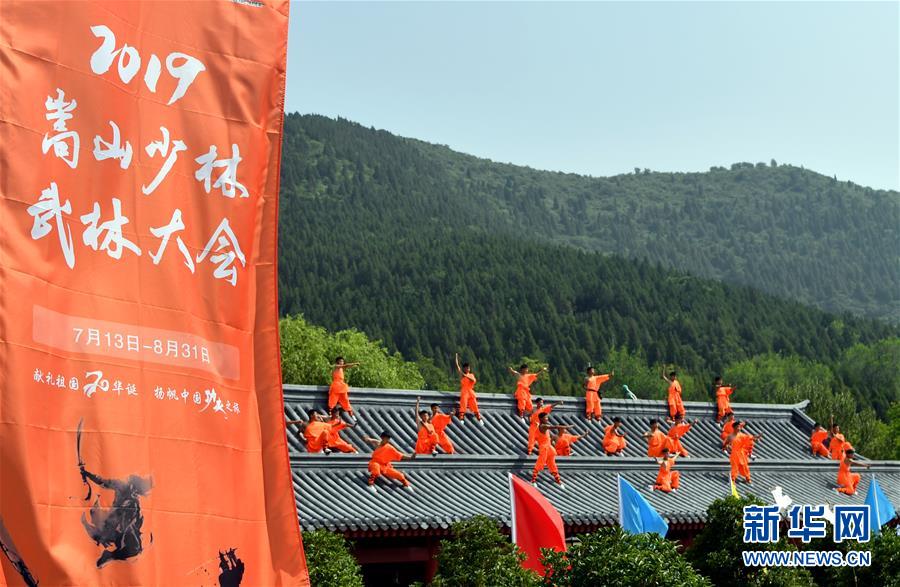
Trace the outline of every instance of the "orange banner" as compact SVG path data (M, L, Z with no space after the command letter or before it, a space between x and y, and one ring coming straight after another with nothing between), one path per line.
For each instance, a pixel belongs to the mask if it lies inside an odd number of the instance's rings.
M0 9L0 584L83 585L309 585L291 483L283 415L277 325L276 254L277 212L288 17L287 0L199 2L4 2Z

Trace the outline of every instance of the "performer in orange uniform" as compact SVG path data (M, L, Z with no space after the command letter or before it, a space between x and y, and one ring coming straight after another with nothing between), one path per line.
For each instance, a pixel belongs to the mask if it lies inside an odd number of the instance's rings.
M331 417L329 421L330 430L328 438L328 447L344 453L357 453L358 451L351 445L340 437L340 431L348 427L353 427L355 424L349 424L342 419L342 410L341 406L337 405L331 409Z
M572 444L585 437L590 433L587 431L581 435L576 435L565 432L561 432L556 435L555 442L555 449L557 453L557 456L571 456L571 448Z
M680 473L673 470L677 455L670 455L668 448L662 448L662 457L656 460L660 465L655 484L650 486L650 490L658 490L667 493L677 491L680 485Z
M609 374L596 375L593 367L587 367L587 376L584 382L586 405L586 419L600 421L602 414L601 398L599 393L600 387L614 375L614 370Z
M692 428L693 424L685 422L682 413L675 414L675 423L668 431L667 435L671 441L670 448L672 453L679 456L688 457L689 455L687 451L683 446L680 439Z
M720 436L722 443L722 452L726 454L730 444L732 435L735 433L735 421L733 412L727 412L724 417L724 422Z
M832 415L831 431L828 438L829 438L828 448L831 459L841 461L843 460L844 451L853 447L846 440L840 429L839 425L833 423L833 417Z
M483 425L483 421L479 411L474 389L477 381L475 376L471 371L470 363L464 363L460 367L459 356L457 353L455 356L456 367L460 377L460 394L459 417L460 421L464 424L466 413L471 409L480 424Z
M627 444L624 430L621 430L622 421L620 417L613 417L613 423L604 429L604 438L602 443L604 450L608 456L616 456L621 454L624 450Z
M670 450L671 446L671 442L667 435L659 430L660 421L655 419L650 421L650 430L642 435L648 442L647 456L655 458L659 458L663 456L663 450Z
M668 392L667 401L669 409L669 421L673 421L677 413L686 416L686 414L682 399L682 387L680 383L677 379L676 373L674 370L669 373L669 378L662 374L662 379L668 383Z
M442 412L438 404L431 404L431 422L437 437L437 445L440 446L444 453L451 454L455 452L454 446L448 437L445 429L452 421L452 416Z
M723 418L725 414L731 411L730 397L736 388L732 386L728 386L724 385L721 377L715 377L715 393L717 405L717 414L716 421L720 422Z
M829 452L825 445L825 441L829 435L828 431L823 428L820 424L815 423L810 438L810 443L812 455L815 456L830 457Z
M418 454L430 454L434 456L437 454L438 437L433 425L430 420L430 413L426 410L419 410L420 398L416 398L415 411L417 427L417 440L414 451L413 458Z
M300 425L304 424L303 433L308 452L313 453L324 452L326 455L332 452L328 445L328 437L332 428L314 408L307 411L308 421L298 420L287 420L285 424L296 424Z
M406 477L392 466L394 462L408 459L412 457L401 452L390 443L391 437L389 433L385 431L380 434L380 440L366 436L363 440L375 448L368 465L368 470L370 474L368 481L368 487L371 492L376 493L375 480L382 475L391 479L399 480L407 490L412 491L412 487Z
M754 436L744 432L746 423L742 421L735 426L737 431L733 436L731 440L731 455L730 459L731 469L731 480L736 483L738 477L744 477L746 483L751 484L751 478L749 466L749 456L752 451L754 442L761 439L761 435Z
M343 357L339 356L335 360L332 373L332 381L329 390L328 405L329 411L338 404L355 420L355 414L349 402L349 388L344 379L344 370L356 367L361 363L346 363Z
M836 491L848 495L855 495L861 476L857 473L852 473L850 469L851 465L858 465L868 469L871 465L854 459L855 451L847 448L841 461L837 478L837 486Z
M538 475L545 467L549 469L551 473L560 487L564 487L558 472L556 461L557 454L551 442L550 435L550 430L555 430L562 432L570 427L566 425L549 425L549 415L546 413L542 413L539 418L538 433L537 437L539 452L532 476L532 483L536 488Z
M555 405L551 404L544 405L544 401L541 397L536 400L536 408L530 416L528 442L528 449L527 454L531 455L533 451L537 438L539 423L539 418L541 414L549 414Z
M515 395L517 402L517 408L519 416L524 420L525 414L531 412L533 408L531 397L530 387L547 368L547 367L542 368L537 374L529 374L529 368L527 364L521 364L519 371L515 371L511 366L508 371L517 376L517 386L515 391Z

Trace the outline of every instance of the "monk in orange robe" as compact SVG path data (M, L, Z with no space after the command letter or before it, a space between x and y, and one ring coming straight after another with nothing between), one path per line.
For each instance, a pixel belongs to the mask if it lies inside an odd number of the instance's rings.
M533 411L532 397L530 389L532 385L547 368L543 367L538 373L534 374L529 373L529 368L527 364L521 364L519 371L514 370L511 366L508 371L517 376L517 386L514 394L517 402L517 410L520 417L525 421L525 414Z
M361 363L346 363L343 357L338 356L333 364L332 381L329 389L328 406L329 410L339 404L351 417L355 419L355 414L349 402L349 386L345 383L344 370L356 367Z
M479 411L476 396L474 390L477 380L468 362L460 365L458 353L455 356L456 367L460 377L460 392L459 415L460 422L464 423L466 413L471 409L479 423L483 425L483 421Z
M655 419L650 421L650 430L642 435L648 442L647 456L654 458L661 458L663 455L663 450L671 451L671 442L668 436L659 429L660 421Z
M720 436L722 443L722 452L727 453L729 448L732 436L735 432L735 421L733 412L729 412L725 414L722 430Z
M830 456L829 452L825 445L825 442L830 433L819 424L815 422L810 438L810 442L811 452L813 456L821 456L826 458Z
M369 476L368 481L368 487L371 492L376 493L375 483L378 477L381 476L400 481L407 490L412 491L412 487L404 474L396 470L393 466L394 462L408 459L412 457L401 452L390 443L391 437L387 431L381 433L380 440L369 437L364 437L364 441L375 447L368 465Z
M572 444L585 437L590 433L587 431L581 435L576 435L564 431L557 434L555 441L555 448L558 456L571 456Z
M544 400L541 398L536 399L536 407L530 416L527 454L531 455L536 444L539 424L539 418L541 414L548 414L553 409L554 405L552 404L544 404Z
M837 479L837 486L836 491L848 495L855 495L861 476L857 473L851 472L851 465L858 465L868 469L871 465L854 459L855 451L852 449L846 449L840 464Z
M843 454L846 449L853 447L846 440L840 429L840 426L832 423L831 427L831 431L828 437L829 440L828 447L831 459L839 461L843 461Z
M346 428L355 426L355 424L349 424L342 419L342 410L341 406L337 405L331 409L331 417L328 422L330 426L330 430L328 438L328 447L344 453L358 453L357 449L340 437L340 431Z
M737 432L733 436L731 440L731 454L730 458L731 472L731 478L733 482L737 481L739 477L743 477L746 483L752 484L749 466L749 458L753 448L754 442L761 439L761 435L752 435L744 431L746 423L742 421L736 425Z
M304 440L305 440L308 452L313 453L324 452L326 455L332 452L329 446L328 440L331 432L331 427L317 410L312 409L307 412L308 421L298 420L287 420L286 424L305 424L303 431Z
M587 367L587 376L584 383L586 406L586 419L600 421L602 414L601 398L599 393L600 387L610 379L614 374L614 370L609 374L596 375L593 367Z
M680 473L673 470L677 455L670 455L668 448L663 447L662 452L662 457L656 460L660 466L654 485L650 486L650 490L657 490L666 493L677 491L680 485Z
M731 412L730 397L736 388L732 386L723 385L722 377L715 377L715 393L717 405L717 414L716 421L720 423L726 413Z
M604 429L604 438L602 443L604 450L608 456L616 456L622 454L627 444L625 437L625 432L621 429L622 421L621 417L613 417L613 423Z
M677 378L676 372L672 370L667 378L664 374L661 378L668 383L667 400L669 411L669 421L674 421L675 415L680 414L684 417L686 414L682 399L682 387Z
M666 435L670 438L670 448L673 454L684 457L690 456L687 451L681 443L681 438L692 428L693 424L685 422L682 414L679 413L675 415L675 422Z
M446 428L452 421L452 416L442 412L438 404L431 404L431 422L437 437L437 445L442 449L445 454L453 454L455 450L453 445L446 433Z
M420 454L430 454L434 456L437 454L438 438L437 434L431 421L431 416L428 410L419 410L420 398L417 398L415 409L417 428L417 441L414 450L413 456Z
M532 484L536 487L538 475L544 468L548 468L556 481L562 489L564 487L556 463L557 452L551 442L550 431L555 430L562 432L570 427L566 425L549 425L549 414L543 413L539 418L537 441L539 450L537 460L533 470L532 480Z

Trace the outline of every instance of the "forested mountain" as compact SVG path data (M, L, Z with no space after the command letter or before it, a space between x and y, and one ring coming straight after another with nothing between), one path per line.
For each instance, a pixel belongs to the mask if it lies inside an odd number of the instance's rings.
M869 343L898 333L892 325L845 315L840 317L741 286L692 277L645 261L634 261L552 243L535 235L568 217L560 211L578 201L577 189L589 190L596 180L504 166L485 172L492 164L460 155L451 156L478 165L469 172L433 154L451 152L341 121L294 115L287 117L283 153L279 269L282 314L302 313L312 322L333 329L357 327L411 359L428 358L447 373L454 350L477 360L479 379L488 387L509 385L504 366L526 355L552 363L552 384L558 392L573 392L585 363L602 359L612 348L623 347L644 354L649 363L670 362L706 378L733 362L771 352L791 354L830 364L855 342ZM513 186L496 194L482 177L509 172ZM665 174L601 180L626 185ZM756 232L733 239L766 241L768 234L761 225ZM748 174L789 173L780 168L743 170ZM525 178L548 178L542 189ZM570 184L570 192L556 192L554 185ZM867 194L863 189L846 187L846 194ZM719 209L720 217L732 217L733 211ZM640 206L641 190L631 197ZM650 225L647 234L664 229Z
M352 122L315 116L289 115L286 120L282 188L286 204L313 199L331 203L334 214L347 214L346 206L356 206L385 223L433 220L461 231L465 227L571 245L587 250L641 259L696 275L746 285L834 312L850 312L897 322L900 318L900 193L866 188L788 165L741 163L703 173L672 173L635 170L634 174L598 178L543 171L476 158L442 147L366 128Z

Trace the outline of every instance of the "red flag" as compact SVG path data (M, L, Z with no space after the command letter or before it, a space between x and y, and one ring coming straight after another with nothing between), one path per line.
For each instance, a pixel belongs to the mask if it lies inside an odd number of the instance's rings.
M512 507L511 526L513 542L526 553L527 557L522 566L543 575L545 570L540 562L540 548L550 548L562 552L566 551L564 525L560 514L552 505L535 487L510 473L511 509Z

